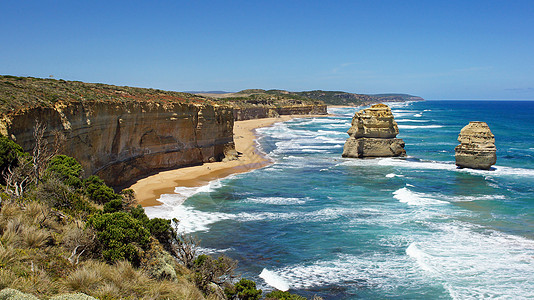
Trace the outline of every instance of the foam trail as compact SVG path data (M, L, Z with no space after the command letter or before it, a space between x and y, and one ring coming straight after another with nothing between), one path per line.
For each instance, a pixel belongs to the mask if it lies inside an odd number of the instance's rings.
M286 281L275 273L264 268L260 274L259 277L263 279L269 285L281 291L288 291L289 289L289 285L287 281Z
M394 198L398 200L403 203L410 205L414 205L419 206L435 204L444 204L448 202L439 200L426 197L427 194L414 192L405 187L400 189L399 189L394 192Z

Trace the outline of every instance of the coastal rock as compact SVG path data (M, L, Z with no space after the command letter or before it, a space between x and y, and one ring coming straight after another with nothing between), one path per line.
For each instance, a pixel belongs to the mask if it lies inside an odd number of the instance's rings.
M377 104L356 113L352 120L351 128L347 132L350 136L345 143L342 156L354 158L373 157L390 157L405 156L406 152L404 149L405 144L403 140L395 137L399 132L390 108L384 104Z
M472 121L461 130L457 140L461 143L455 149L455 153L456 165L461 168L467 168L487 170L496 163L496 154L495 139L488 125L484 122Z
M85 176L95 174L101 177L108 184L115 187L125 186L134 179L163 170L201 164L210 161L220 161L228 155L234 154L233 129L234 121L232 108L224 106L178 103L161 104L144 102L116 103L109 102L71 101L68 105L49 107L36 107L6 115L3 121L5 134L12 137L27 151L31 150L34 144L33 130L37 120L47 127L43 137L53 142L54 132L61 132L66 138L62 146L61 153L74 157L80 162L84 169Z

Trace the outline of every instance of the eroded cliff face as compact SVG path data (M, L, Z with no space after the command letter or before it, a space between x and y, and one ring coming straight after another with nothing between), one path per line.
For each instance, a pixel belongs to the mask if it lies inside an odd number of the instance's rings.
M294 105L282 106L278 107L270 105L260 105L248 107L234 107L234 119L237 121L253 119L265 118L274 117L281 115L322 115L327 114L327 106L323 104L318 104L314 105Z
M388 157L405 156L406 152L404 149L405 144L403 140L395 137L399 132L397 124L394 120L391 110L386 104L377 104L356 113L352 120L351 127L348 131L349 137L345 143L342 156L352 158L375 157Z
M110 102L86 102L69 102L68 105L58 103L53 107L42 107L26 109L5 115L0 125L0 130L5 135L9 135L27 151L31 150L34 144L33 131L36 122L40 122L46 126L45 138L52 139L54 131L62 132L66 139L62 146L62 153L74 157L82 164L86 176L93 174L100 176L110 185L118 187L125 185L134 179L162 170L221 160L227 151L234 150L233 135L234 116L230 107L195 104L175 103L166 104L145 102L114 103Z

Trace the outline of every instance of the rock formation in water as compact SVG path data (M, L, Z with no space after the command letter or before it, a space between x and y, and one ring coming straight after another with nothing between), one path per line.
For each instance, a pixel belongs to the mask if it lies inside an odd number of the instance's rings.
M461 168L467 168L487 170L496 163L496 154L495 139L488 125L484 122L472 121L461 130L457 140L461 143L455 149L455 153L456 165Z
M390 157L405 156L406 152L404 149L405 144L403 140L395 137L399 132L390 108L384 104L377 104L356 113L352 120L351 128L347 132L350 136L345 143L342 156L354 158L373 157Z

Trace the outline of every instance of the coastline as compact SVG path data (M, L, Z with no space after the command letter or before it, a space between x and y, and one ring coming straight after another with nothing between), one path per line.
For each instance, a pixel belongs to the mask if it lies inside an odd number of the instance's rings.
M223 178L233 174L242 173L267 166L271 163L268 157L263 153L257 149L255 129L270 126L276 123L290 120L294 118L311 117L324 117L329 115L285 115L275 118L268 118L239 121L234 122L234 139L236 151L240 153L239 159L225 162L221 162L205 163L201 165L160 172L156 174L139 180L129 187L129 188L135 191L137 203L145 207L163 204L158 200L162 194L170 194L174 193L175 187L196 187L205 185L216 179Z

